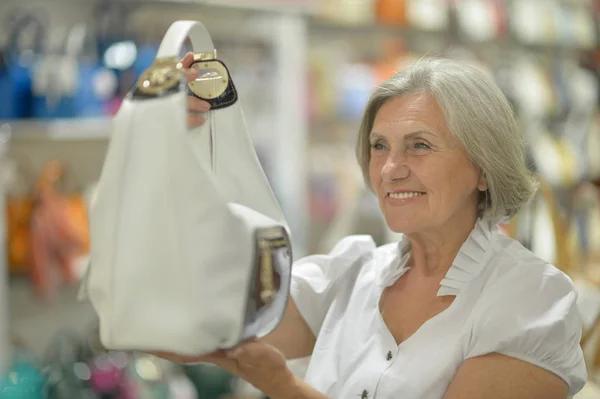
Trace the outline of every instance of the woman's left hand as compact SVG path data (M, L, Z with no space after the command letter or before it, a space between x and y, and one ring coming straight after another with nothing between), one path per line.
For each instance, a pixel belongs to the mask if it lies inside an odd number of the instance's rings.
M258 340L250 340L230 350L222 350L205 356L193 358L162 353L152 353L157 356L181 363L206 362L215 364L248 382L269 396L276 397L278 392L285 392L290 390L294 384L295 376L287 367L286 360L282 353L275 348Z

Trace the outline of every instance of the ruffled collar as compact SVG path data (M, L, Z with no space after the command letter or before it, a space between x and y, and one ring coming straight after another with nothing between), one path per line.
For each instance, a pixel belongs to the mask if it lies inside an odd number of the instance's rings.
M490 218L479 218L472 231L461 247L451 266L440 285L437 296L456 295L472 280L481 273L485 266L485 258L495 234L499 234L498 225L502 219ZM385 266L379 276L379 284L383 288L391 285L411 268L407 266L410 255L411 243L404 235L397 244L393 244L393 251L381 251L376 255L378 264Z

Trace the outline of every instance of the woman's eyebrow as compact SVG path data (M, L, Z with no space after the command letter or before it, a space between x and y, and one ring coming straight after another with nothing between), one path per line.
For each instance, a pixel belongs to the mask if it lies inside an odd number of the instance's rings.
M437 136L433 133L429 131L425 130L418 130L404 135L404 139L410 139L416 136L428 136L435 137Z
M375 132L372 131L369 135L369 138L372 139L385 139L385 136L379 133Z
M414 137L415 136L424 135L428 135L434 137L436 137L437 136L433 133L429 131L425 130L418 130L406 134L401 138L405 139L409 139ZM386 136L383 135L377 132L374 131L369 134L370 139L386 139Z

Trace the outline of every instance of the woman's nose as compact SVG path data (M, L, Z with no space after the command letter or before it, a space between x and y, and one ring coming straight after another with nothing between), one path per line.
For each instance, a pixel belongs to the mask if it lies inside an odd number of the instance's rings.
M390 156L387 160L382 169L381 176L384 181L391 182L408 178L410 174L410 170L408 166L404 157L398 156L394 157Z

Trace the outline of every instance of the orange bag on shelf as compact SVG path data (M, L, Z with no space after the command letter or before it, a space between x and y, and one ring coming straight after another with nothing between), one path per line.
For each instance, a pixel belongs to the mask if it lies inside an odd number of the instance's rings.
M84 256L89 250L89 234L87 228L83 225L86 215L81 211L86 209L81 199L66 198L56 190L57 183L64 176L64 167L59 161L52 161L45 166L37 183L31 215L30 230L29 261L31 269L31 277L35 292L44 299L48 299L53 296L56 285L54 275L57 271L64 283L77 283L78 279L75 264L77 258Z
M32 202L31 198L24 198L8 197L6 203L5 216L7 232L7 247L9 267L9 273L14 274L23 274L28 273L29 269L27 265L27 256L29 244L29 226L32 206Z
M377 0L376 9L376 19L378 23L394 25L407 26L407 21L405 0Z
M33 192L21 197L8 197L6 206L7 234L7 245L9 265L9 273L17 275L30 275L38 292L47 292L48 267L58 265L64 280L76 282L73 270L73 259L89 253L90 237L86 202L82 194L61 194L57 189L57 184L64 176L64 166L58 161L51 161L45 166L37 180Z

